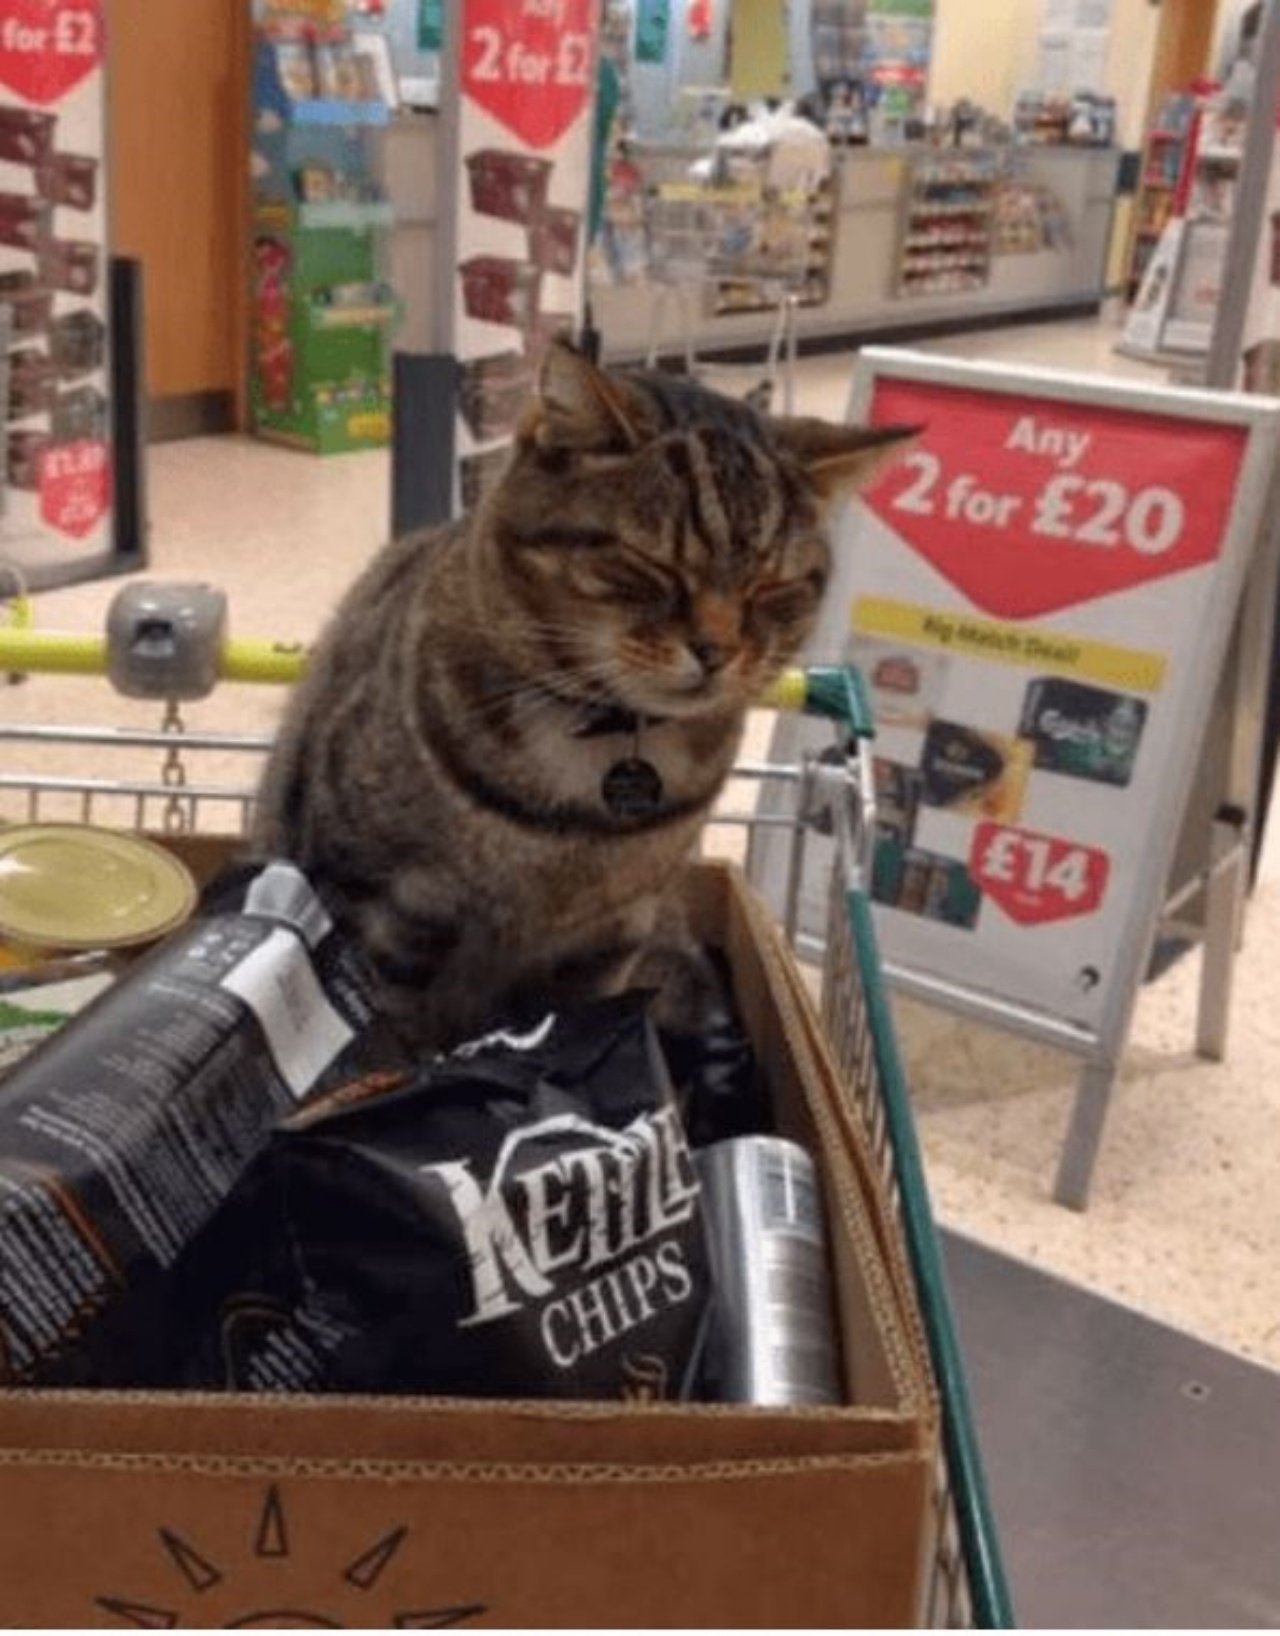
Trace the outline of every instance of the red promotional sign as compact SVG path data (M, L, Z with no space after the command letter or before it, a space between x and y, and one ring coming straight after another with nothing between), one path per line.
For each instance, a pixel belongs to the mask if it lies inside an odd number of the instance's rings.
M528 147L539 149L550 147L575 123L589 102L593 64L593 0L469 0L465 7L461 44L461 82L463 92Z
M921 424L920 443L864 496L874 513L979 609L1002 618L1032 618L1097 599L1215 561L1222 549L1247 434L1243 428L1040 398L884 378L876 383L869 419L874 424Z
M58 102L103 64L105 37L101 0L5 0L0 25L0 83L26 101L43 106Z
M1107 853L1072 841L1026 829L982 821L974 829L969 864L974 879L1009 918L1022 925L1036 925L1093 914L1101 904L1111 870Z
M52 528L78 539L90 534L106 513L110 500L110 464L107 444L99 440L83 440L46 449L40 458L39 477L40 511L42 519Z

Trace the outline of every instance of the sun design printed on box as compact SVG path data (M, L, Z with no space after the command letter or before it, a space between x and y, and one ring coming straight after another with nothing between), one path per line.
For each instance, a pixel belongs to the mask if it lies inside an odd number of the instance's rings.
M157 1528L158 1539L174 1579L174 1595L164 1605L125 1596L99 1595L95 1605L126 1627L168 1629L209 1622L210 1600L216 1597L227 1601L219 1623L223 1629L331 1628L446 1629L473 1621L488 1610L482 1603L454 1603L384 1612L371 1599L393 1562L398 1564L411 1532L405 1524L391 1527L347 1561L333 1564L332 1585L355 1618L338 1618L333 1610L317 1611L313 1601L320 1586L308 1570L303 1584L281 1490L274 1484L267 1490L251 1536L250 1558L255 1586L261 1586L263 1564L278 1565L278 1600L245 1608L236 1593L237 1568L229 1561L214 1561L212 1551L164 1525ZM248 1564L241 1564L241 1579Z

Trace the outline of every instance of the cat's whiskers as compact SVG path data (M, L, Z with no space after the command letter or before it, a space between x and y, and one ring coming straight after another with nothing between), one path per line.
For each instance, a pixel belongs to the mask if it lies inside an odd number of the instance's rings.
M619 679L618 666L610 658L569 667L563 666L479 693L458 711L456 717L461 727L491 726L504 719L507 725L528 729L544 713L549 717L565 710L565 692L573 693L580 686L589 694L596 690L591 684L605 684L604 692L613 693ZM584 697L584 710L590 701Z

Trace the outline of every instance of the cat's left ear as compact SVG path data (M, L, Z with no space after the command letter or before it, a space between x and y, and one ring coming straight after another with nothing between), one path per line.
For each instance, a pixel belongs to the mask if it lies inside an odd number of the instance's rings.
M844 426L812 418L773 418L769 424L776 440L800 463L826 509L833 509L851 494L869 486L884 469L902 456L924 429L919 426L894 426L882 427Z
M623 383L565 343L556 341L548 348L540 373L537 396L520 426L521 435L543 449L602 450L634 447L641 441Z

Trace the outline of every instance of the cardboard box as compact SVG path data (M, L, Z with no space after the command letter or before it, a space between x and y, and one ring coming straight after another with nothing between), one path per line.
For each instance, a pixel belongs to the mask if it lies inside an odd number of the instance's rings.
M930 1502L936 1453L936 1405L913 1332L909 1293L883 1247L890 1239L875 1178L868 1185L815 1048L814 1022L775 929L730 866L699 865L688 887L695 924L728 952L742 1011L770 1083L782 1129L814 1150L823 1176L839 1299L844 1369L854 1408L785 1410L691 1405L0 1392L0 1623L29 1627L346 1625L419 1628L448 1623L509 1626L878 1626L915 1624L921 1566L931 1549ZM206 868L216 854L205 842L195 862Z

